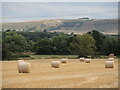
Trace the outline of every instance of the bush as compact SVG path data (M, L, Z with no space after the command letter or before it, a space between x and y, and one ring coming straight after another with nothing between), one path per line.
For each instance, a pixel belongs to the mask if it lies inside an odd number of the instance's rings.
M7 58L8 59L3 59L3 61L6 60L18 60L20 58L26 58L31 57L29 55L25 55L21 54L22 55L12 54L11 57Z

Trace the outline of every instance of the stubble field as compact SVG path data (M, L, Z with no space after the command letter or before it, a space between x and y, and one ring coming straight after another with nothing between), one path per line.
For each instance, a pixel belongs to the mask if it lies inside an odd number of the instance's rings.
M80 62L79 59L68 59L68 63L66 64L61 64L60 68L52 68L51 65L51 61L56 60L56 61L60 61L60 59L42 59L38 60L27 60L27 62L30 62L32 66L32 68L31 73L18 73L17 70L17 61L3 61L2 64L2 80L2 87L5 88L118 88L118 61L119 60L115 59L115 65L113 69L106 69L105 66L105 60L107 59L93 59L92 58L91 63Z

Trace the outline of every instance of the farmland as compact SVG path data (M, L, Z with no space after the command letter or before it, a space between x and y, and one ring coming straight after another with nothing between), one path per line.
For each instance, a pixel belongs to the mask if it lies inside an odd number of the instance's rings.
M66 64L61 64L60 68L52 68L51 65L51 61L55 60L56 61L60 61L60 59L37 59L33 60L26 60L26 61L31 63L32 67L31 73L18 73L17 70L17 61L4 61L2 62L3 68L2 67L3 73L3 77L2 85L3 83L3 88L117 88L118 86L118 61L119 60L115 59L115 67L112 69L105 68L105 60L107 59L93 59L92 58L91 63L88 63L80 62L79 59L68 59L68 63Z

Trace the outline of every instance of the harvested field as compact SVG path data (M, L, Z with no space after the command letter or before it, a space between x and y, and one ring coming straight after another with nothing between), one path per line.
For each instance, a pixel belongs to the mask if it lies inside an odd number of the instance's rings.
M3 79L2 84L3 82L3 88L117 88L118 86L118 61L116 58L114 63L115 67L113 69L105 68L105 59L93 59L92 58L91 63L86 63L82 62L81 63L79 59L68 59L68 63L66 64L61 64L61 67L59 68L52 68L51 65L51 61L57 60L55 61L59 61L62 59L40 59L38 60L27 60L31 63L32 67L31 73L18 73L17 70L17 62L19 61L3 61Z

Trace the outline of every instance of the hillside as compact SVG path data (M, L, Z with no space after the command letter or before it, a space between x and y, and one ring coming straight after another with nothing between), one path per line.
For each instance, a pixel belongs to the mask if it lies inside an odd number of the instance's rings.
M52 20L48 20L34 21L25 22L9 23L3 23L2 27L4 31L8 29L12 30L21 31L32 31L30 32L37 31L42 31L44 30L52 32L55 31L61 32L72 33L70 32L78 33L82 33L87 32L91 30L97 30L104 33L116 33L118 32L117 19L56 19Z

